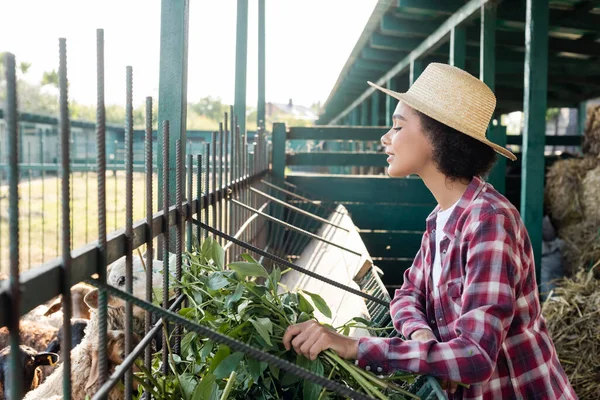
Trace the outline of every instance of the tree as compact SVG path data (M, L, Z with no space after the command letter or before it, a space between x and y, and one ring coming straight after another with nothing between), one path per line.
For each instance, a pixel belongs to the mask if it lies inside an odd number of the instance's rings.
M47 85L51 85L57 88L59 87L59 76L56 70L54 69L51 71L45 71L42 78L41 85L43 86Z

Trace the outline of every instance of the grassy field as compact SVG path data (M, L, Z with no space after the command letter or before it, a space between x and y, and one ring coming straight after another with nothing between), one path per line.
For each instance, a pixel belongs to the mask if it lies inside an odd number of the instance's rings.
M53 177L48 177L44 180L40 179L32 180L31 185L26 181L19 184L19 246L21 271L25 270L60 256L62 230L61 226L60 197L60 181ZM98 224L97 195L97 175L93 173L75 173L72 178L72 204L71 209L72 249L78 248L97 239ZM125 172L119 172L115 175L111 172L106 175L106 201L107 233L125 226ZM9 259L8 210L8 185L0 187L0 272L7 272ZM145 179L143 173L134 173L133 212L134 222L145 217ZM154 174L153 207L157 211L157 175Z

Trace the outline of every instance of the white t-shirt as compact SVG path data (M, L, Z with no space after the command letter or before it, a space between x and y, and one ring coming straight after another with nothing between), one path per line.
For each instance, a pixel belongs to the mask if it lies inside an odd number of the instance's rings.
M436 248L434 261L433 265L432 274L433 286L436 293L438 292L438 283L440 279L442 270L440 252L440 243L444 236L443 230L448 220L458 201L447 209L439 211L437 215L436 222L435 236L436 242Z

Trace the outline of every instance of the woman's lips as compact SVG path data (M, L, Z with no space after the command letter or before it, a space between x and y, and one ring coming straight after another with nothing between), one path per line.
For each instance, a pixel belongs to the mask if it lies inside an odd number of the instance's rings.
M394 157L394 155L387 154L390 156L387 158L387 162L390 163L393 161Z

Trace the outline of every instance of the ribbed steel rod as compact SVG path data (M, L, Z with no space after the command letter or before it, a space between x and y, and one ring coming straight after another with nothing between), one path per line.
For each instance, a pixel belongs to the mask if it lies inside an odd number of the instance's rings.
M210 144L206 143L204 146L204 191L205 197L209 204L205 204L204 211L205 223L210 226L209 217L209 211L210 197L209 198L210 189L209 182L210 172L209 167L210 169ZM205 229L204 233L206 239L208 236L208 232Z
M62 38L59 41L59 91L60 127L61 165L62 172L61 181L62 227L62 274L61 285L63 320L63 339L61 346L63 369L63 398L67 400L71 399L71 366L70 353L72 348L71 327L72 305L70 287L71 266L70 213L69 203L70 197L70 155L69 151L70 139L70 130L68 100L67 65L66 44L66 39Z
M288 223L277 218L259 211L247 205L236 200L232 200L233 203L247 210L258 214L265 218L266 218L289 229L318 240L333 246L341 249L355 255L362 256L362 253L353 250L337 244L319 236L305 230L296 227Z
M218 218L216 228L222 231L224 230L223 223L223 200L220 196L222 192L222 188L224 185L224 167L223 163L224 145L224 137L223 124L222 122L219 123L218 142L218 149L219 153L218 158L218 169L217 173L218 177L218 182L217 187L219 195L218 200L217 198L218 203L216 205ZM222 246L224 244L221 238L218 238Z
M32 268L31 256L32 250L32 235L31 222L32 208L31 204L32 198L32 193L31 188L32 184L31 180L32 170L28 168L28 175L27 173L28 181L28 213L27 211L28 219L28 268ZM28 139L27 144L27 158L30 163L31 161L31 143Z
M164 308L168 307L169 293L169 243L170 241L168 228L169 224L168 217L169 219L169 175L168 171L169 165L169 156L170 130L169 121L163 121L163 141L162 145L163 171L163 202L162 209L164 213L164 226L167 227L163 232L162 243L163 279L163 298L162 300ZM165 320L165 329L162 338L162 371L165 375L169 372L168 359L168 348L167 343L169 336L169 324Z
M98 28L97 33L97 100L96 123L97 158L98 212L98 268L97 272L99 276L98 281L101 283L106 283L106 258L107 254L106 211L106 126L104 92L104 31ZM98 346L103 349L107 348L107 293L101 286L98 293ZM99 383L102 384L106 381L108 373L107 355L105 351L98 354L99 379Z
M133 87L133 72L131 66L126 66L126 104L125 127L125 146L126 188L125 192L126 200L126 216L125 239L126 265L126 293L133 294L133 107L132 103ZM125 328L125 356L129 355L133 346L132 342L133 326L132 320L133 316L132 304L126 301ZM132 387L132 371L128 370L125 375L125 397L127 400L131 399Z
M197 220L203 220L204 198L202 195L202 167L203 169L202 160L202 155L197 153L197 167L196 190L196 196L198 200L199 204L199 208L197 210ZM199 226L197 226L196 237L197 235L197 243L198 249L200 249L202 238L201 234L202 234L201 230Z
M183 235L182 201L183 193L183 154L182 143L179 138L176 142L176 224L175 232L176 236L175 244L176 264L176 281L180 283L182 274L181 255L182 255ZM176 324L174 333L175 341L173 348L173 352L180 355L181 326L177 325ZM176 297L181 296L181 289L178 284L175 290ZM168 292L168 287L163 288Z
M235 179L235 163L234 159L235 151L235 130L234 117L233 113L229 113L231 146L228 160L230 167L229 166L228 187L228 191L227 196L229 200L233 197L232 193L233 187L233 183ZM229 233L235 233L235 218L232 207L230 201L227 201L227 213L229 221L228 225L228 229ZM232 259L233 255L230 251L229 256L229 261L233 260Z
M191 205L193 198L193 155L188 153L187 158L187 166L186 170L187 174L187 202ZM186 251L191 254L192 250L192 243L193 245L192 236L192 225L190 215L194 215L195 211L192 206L188 206L186 213Z
M41 217L42 221L45 221L45 184L46 176L45 171L46 170L42 169L41 174L41 192L42 202ZM44 164L45 160L44 146L45 144L45 134L43 130L42 131L40 145L40 153L41 163ZM42 229L41 242L41 247L42 262L45 262L45 234L44 229Z
M269 195L257 189L250 187L250 191L251 191L271 200L288 208L295 211L308 217L329 225L333 226L346 232L349 232L349 229L345 228L326 219L297 207L294 206L286 202Z
M152 295L153 291L153 255L154 251L153 240L153 153L152 139L153 137L152 122L152 97L146 97L146 104L145 127L145 156L146 208L146 258L145 262L146 268L146 291L145 295L146 301L152 303L153 301ZM145 368L150 371L152 360L151 346L145 347ZM145 312L145 334L148 335L151 329L152 314L148 311ZM147 380L148 385L151 382Z
M226 112L224 115L224 158L223 162L224 168L223 180L224 194L221 200L222 205L223 225L223 231L227 232L229 228L228 222L229 223L228 194L230 181L228 173L229 173L228 165L229 161L229 139L228 120L228 116ZM229 262L229 255L230 254L226 253L226 257L225 264L227 265ZM228 231L232 233L234 232Z
M6 105L7 109L6 121L7 125L8 147L9 210L9 267L10 275L9 279L10 293L10 309L1 311L10 315L8 328L10 332L10 370L13 374L9 377L11 386L7 397L12 400L21 399L23 391L22 377L24 372L19 347L19 312L21 300L19 277L19 190L18 184L19 176L19 162L17 99L15 56L10 53L5 53L5 62L7 93Z
M212 188L211 192L212 214L212 223L211 225L217 229L218 225L217 204L217 179L216 175L217 143L217 132L212 132L212 149L211 172ZM221 238L213 237L220 242Z

